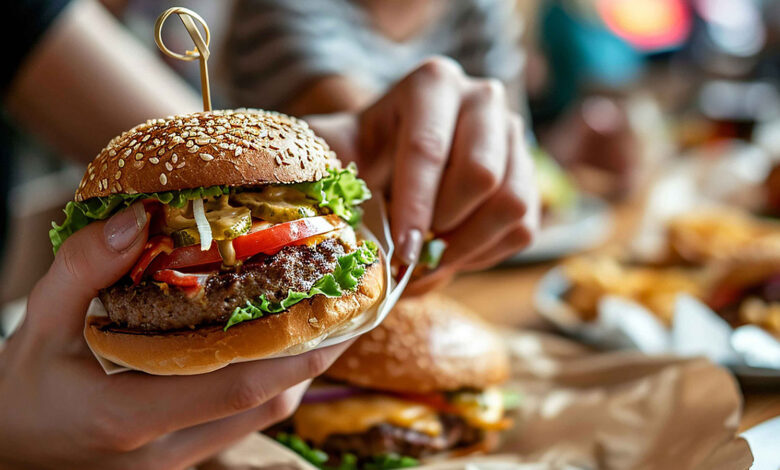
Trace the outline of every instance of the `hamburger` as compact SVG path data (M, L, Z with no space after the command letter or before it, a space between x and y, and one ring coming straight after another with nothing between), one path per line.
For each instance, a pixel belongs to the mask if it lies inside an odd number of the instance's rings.
M359 338L309 390L292 418L267 432L319 467L394 468L415 465L418 459L491 450L497 442L498 432L512 424L504 412L516 399L500 388L509 376L509 359L502 342L486 324L460 304L438 295L401 300L377 328Z
M202 374L233 362L261 358L316 339L343 326L372 306L383 292L382 262L375 244L356 235L361 213L357 206L371 196L364 182L357 177L354 165L343 168L324 140L315 135L305 122L279 113L257 110L227 110L195 113L150 120L114 138L88 166L61 225L53 224L50 234L55 253L69 236L89 224L140 202L147 215L150 236L136 265L118 282L98 293L108 316L89 318L84 334L92 350L115 363L154 374Z

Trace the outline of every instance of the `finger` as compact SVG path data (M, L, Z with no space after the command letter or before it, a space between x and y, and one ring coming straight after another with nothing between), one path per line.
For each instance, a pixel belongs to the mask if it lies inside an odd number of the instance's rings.
M160 456L171 464L160 468L184 468L201 462L216 454L252 433L264 429L289 417L297 408L303 395L310 384L308 380L288 389L265 404L261 406L234 416L176 432L166 437L162 442L151 444L159 449L149 449L155 456Z
M424 275L418 279L411 280L404 290L403 295L404 297L411 296L419 296L449 284L456 273L455 270L446 267L442 267Z
M352 342L348 341L331 347L319 349L297 356L240 363L203 375L162 377L137 374L123 374L109 378L109 389L102 394L106 397L100 404L101 426L111 428L120 427L119 436L113 436L114 440L122 441L127 449L137 449L159 436L178 430L238 414L261 406L286 389L305 380L322 374Z
M503 179L507 165L508 126L506 98L502 84L496 80L481 80L474 86L462 108L457 123L451 155L451 161L444 174L437 199L432 231L439 233L448 232L460 224L499 187Z
M108 468L182 469L188 468L213 456L239 440L254 432L265 428L283 419L296 408L310 381L305 381L290 388L263 405L235 416L175 432L161 437L138 449L112 456L110 463L106 463L103 467Z
M509 155L505 177L500 188L470 217L462 224L446 236L448 245L440 265L459 267L481 252L489 252L496 245L501 243L505 237L520 243L511 245L508 249L518 251L528 244L539 223L539 205L532 161L525 146L522 136L522 125L517 115L510 115ZM528 240L523 242L523 231L528 233Z
M48 325L67 334L80 333L83 326L85 312L91 299L96 296L99 290L113 284L129 271L143 249L147 232L147 216L141 204L137 203L113 216L107 222L94 222L78 231L66 240L58 252L50 269L34 288L30 296L28 309L32 322L40 322L40 326Z
M439 59L428 61L400 83L392 94L398 98L399 128L391 190L391 226L393 237L399 248L399 258L408 265L418 258L424 235L429 230L441 176L449 156L451 142L460 105L460 69L449 60Z

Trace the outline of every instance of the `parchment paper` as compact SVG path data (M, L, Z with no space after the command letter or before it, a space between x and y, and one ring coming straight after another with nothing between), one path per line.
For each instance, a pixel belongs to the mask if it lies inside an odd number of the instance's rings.
M300 354L315 349L340 343L371 330L381 322L393 307L403 291L414 269L413 265L409 267L402 278L396 281L391 274L390 261L393 255L394 247L384 206L380 197L369 200L363 204L364 213L363 222L357 233L364 239L375 241L379 247L380 254L384 261L384 291L376 304L362 314L336 330L307 342L291 347L284 351L271 357L281 357ZM108 375L129 371L133 369L115 363L95 352L87 342L93 354ZM102 303L98 298L94 298L91 302L85 318L85 331L91 317L106 317L107 313Z
M751 467L752 455L746 442L735 435L741 413L741 397L735 381L727 371L704 359L686 359L667 357L650 357L634 352L596 353L584 346L558 337L534 333L511 333L505 336L513 355L513 374L509 388L520 391L524 398L513 428L506 433L496 455L478 456L429 463L419 468L427 470L507 470L511 469L536 470L573 469L636 470L745 470ZM311 466L272 440L254 433L244 441L197 468L204 470L236 470L289 468L311 470Z

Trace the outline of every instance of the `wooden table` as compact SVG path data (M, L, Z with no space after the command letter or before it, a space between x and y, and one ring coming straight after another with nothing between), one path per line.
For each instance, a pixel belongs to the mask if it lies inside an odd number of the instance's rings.
M547 331L554 331L553 326L533 310L533 293L540 278L550 269L560 262L556 261L528 265L520 267L500 267L489 271L462 275L444 289L445 293L467 305L494 323L515 327ZM745 390L743 415L740 425L740 432L764 421L780 415L780 389L773 393L765 391L759 392ZM615 211L613 234L606 245L620 245L631 239L642 211L637 210L641 203L633 201L618 206Z

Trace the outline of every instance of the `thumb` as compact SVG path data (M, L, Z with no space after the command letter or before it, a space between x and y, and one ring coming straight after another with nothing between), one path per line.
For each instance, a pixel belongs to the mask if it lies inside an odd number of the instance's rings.
M108 221L91 223L71 236L62 246L48 272L34 288L28 303L28 313L31 319L58 329L63 328L71 332L80 332L83 325L84 315L92 298L96 296L99 290L113 284L128 272L142 252L147 236L147 216L141 203L137 203L111 217Z

